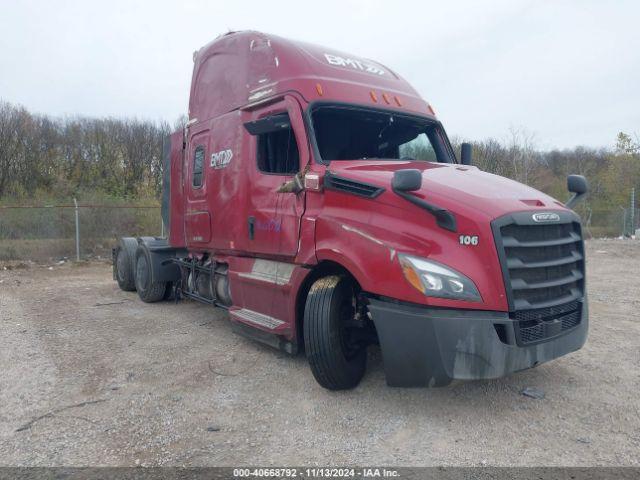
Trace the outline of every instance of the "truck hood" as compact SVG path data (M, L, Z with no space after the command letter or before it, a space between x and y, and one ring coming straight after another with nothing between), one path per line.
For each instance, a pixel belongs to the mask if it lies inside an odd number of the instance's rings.
M496 175L484 172L475 167L456 164L444 164L419 161L374 160L357 160L353 161L332 161L328 169L332 173L347 178L380 186L386 189L388 194L379 197L380 201L399 205L398 201L407 202L391 192L391 181L395 171L402 169L417 169L421 171L423 179L421 189L413 193L419 197L455 212L456 206L461 204L484 213L492 219L514 211L530 210L542 208L553 209L565 209L564 205L553 198L537 190L515 181Z

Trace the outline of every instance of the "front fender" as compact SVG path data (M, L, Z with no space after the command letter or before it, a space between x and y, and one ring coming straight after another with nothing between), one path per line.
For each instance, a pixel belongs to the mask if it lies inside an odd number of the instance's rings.
M347 219L341 216L325 216L316 220L316 254L319 261L330 260L338 263L351 272L365 292L408 302L437 307L501 311L507 309L501 274L488 224L485 229L483 245L474 250L460 247L457 240L458 234L436 227L432 229L380 211L385 207L379 205L379 211L359 219L356 215ZM404 276L397 254L408 252L426 258L431 258L471 276L480 290L483 298L483 302L475 302L426 296L411 286ZM461 232L474 231L466 227L466 219L460 216ZM481 248L487 255L479 255Z
M372 234L366 225L355 222L343 223L337 220L319 219L316 223L316 254L318 261L331 261L339 264L349 271L358 282L363 290L372 293L378 293L382 295L390 295L393 290L392 286L404 288L405 281L398 262L396 250L384 241ZM413 300L419 301L420 297Z

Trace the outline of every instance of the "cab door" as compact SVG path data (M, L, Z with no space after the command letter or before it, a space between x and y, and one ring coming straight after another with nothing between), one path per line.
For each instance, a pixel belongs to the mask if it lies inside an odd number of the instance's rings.
M300 105L294 97L286 96L283 100L252 112L250 121L245 123L245 127L253 137L251 143L249 169L251 176L247 217L248 247L249 252L268 256L293 257L297 254L299 241L300 223L305 207L305 191L294 192L282 186L292 186L296 176L309 162L309 148Z
M204 248L211 240L211 218L207 201L207 187L206 176L209 133L208 129L199 128L192 126L189 132L189 147L184 159L185 183L185 237L187 246Z

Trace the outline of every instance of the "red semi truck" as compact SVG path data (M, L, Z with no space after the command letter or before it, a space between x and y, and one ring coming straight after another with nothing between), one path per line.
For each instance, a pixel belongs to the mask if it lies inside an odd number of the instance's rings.
M463 144L459 161L433 109L404 79L382 64L324 48L251 31L224 34L195 53L188 121L184 130L173 133L165 147L162 213L169 238L122 238L114 250L114 277L123 290L136 290L144 302L185 297L227 309L233 329L294 355L304 350L314 376L323 387L338 390L356 386L365 373L368 345L380 345L387 382L390 386L442 386L454 379L487 379L532 367L581 348L588 333L584 248L579 218L570 208L588 189L584 177L570 175L567 186L574 195L566 205L530 187L471 167L471 145Z

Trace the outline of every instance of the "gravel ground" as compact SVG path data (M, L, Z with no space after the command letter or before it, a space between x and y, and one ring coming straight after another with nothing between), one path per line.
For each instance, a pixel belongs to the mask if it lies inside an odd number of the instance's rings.
M640 313L640 241L602 240L587 242L591 325L589 343L580 351L534 369L493 381L459 382L441 389L392 389L385 384L379 351L371 352L369 371L358 389L333 394L316 385L303 357L293 358L233 334L224 312L194 302L143 304L134 293L121 292L111 278L110 266L98 263L0 270L0 465L76 466L97 465L324 465L328 464L451 465L640 465ZM520 393L526 386L544 391L544 399L529 398Z

